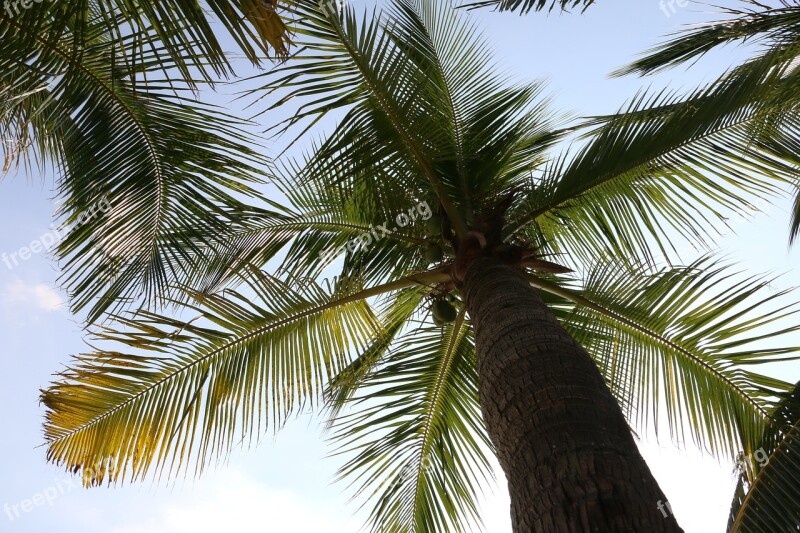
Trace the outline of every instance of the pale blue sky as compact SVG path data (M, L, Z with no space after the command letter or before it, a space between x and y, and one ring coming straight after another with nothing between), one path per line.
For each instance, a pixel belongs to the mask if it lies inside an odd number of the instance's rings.
M149 484L123 488L84 490L69 484L65 473L44 461L38 392L68 360L68 355L82 350L81 325L60 306L63 296L56 287L57 265L45 255L37 255L10 270L0 262L0 333L4 371L0 376L0 410L6 429L0 443L0 504L18 505L41 494L56 495L53 500L11 519L5 512L0 517L0 532L60 531L66 533L166 533L219 531L261 531L297 533L327 531L347 533L357 531L359 521L350 517L356 509L348 505L341 485L332 484L337 461L327 458L317 419L307 417L290 424L275 440L269 435L258 448L235 452L229 462L195 482L190 480L171 486ZM501 15L482 11L471 15L481 19L501 61L518 79L549 79L548 90L557 109L588 115L613 111L645 84L687 89L709 80L740 57L743 51L731 48L712 54L691 70L681 69L644 81L632 78L608 79L607 74L682 24L708 19L700 7L679 8L667 18L656 0L598 0L598 4L583 15ZM732 465L722 465L695 450L678 451L664 438L659 445L651 440L642 448L687 533L722 531L732 490ZM742 262L752 272L788 273L775 284L778 289L797 284L799 250L787 248L788 201L747 223L734 223L734 231L719 242L729 258ZM0 252L13 253L48 232L53 207L50 177L17 175L0 181ZM485 502L488 532L509 531L505 490L501 485ZM800 376L800 365L789 365L781 377L795 382Z

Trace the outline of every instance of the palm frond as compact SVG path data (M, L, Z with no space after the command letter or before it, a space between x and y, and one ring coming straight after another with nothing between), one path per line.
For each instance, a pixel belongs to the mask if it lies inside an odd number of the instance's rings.
M386 29L398 47L410 47L410 55L419 70L425 73L427 82L420 89L418 96L444 112L444 119L425 125L429 137L443 143L437 152L450 155L436 159L436 169L446 183L458 191L457 201L469 213L480 212L482 200L496 191L512 187L535 166L542 163L544 152L561 137L552 131L553 120L547 100L540 98L542 88L540 84L509 85L508 77L499 71L490 53L491 47L473 22L463 17L453 17L448 5L404 0L396 2L394 8L388 11L393 21Z
M358 355L348 366L332 379L326 392L329 424L329 428L338 419L341 412L352 400L353 396L373 373L389 352L392 346L399 338L402 332L408 328L411 318L417 313L424 296L428 289L423 286L403 290L389 296L383 312L380 317L383 324L379 334L363 352Z
M157 57L165 74L173 67L183 79L210 81L233 74L230 52L223 47L224 41L233 42L238 50L255 65L261 64L266 57L283 59L288 56L290 44L289 30L278 13L280 6L278 0L210 0L201 3L195 0L165 0L127 2L115 0L84 0L77 2L37 2L22 10L17 4L0 14L0 31L9 36L22 32L27 33L32 41L44 41L51 35L71 35L71 52L77 57L92 44L91 40L98 29L117 40L135 36L126 46L117 49L122 56L116 66L132 76L147 57ZM36 29L49 30L36 36Z
M596 1L594 0L478 0L465 5L470 8L489 7L494 7L500 11L507 11L518 12L526 14L532 11L538 11L546 9L551 11L558 7L565 11L582 6L584 11Z
M63 223L71 229L57 250L66 270L62 281L73 297L72 304L76 312L90 305L89 320L94 321L114 306L141 300L149 304L171 296L170 289L203 257L197 250L218 240L218 236L252 211L241 199L257 196L251 185L259 181L266 161L253 150L253 136L246 132L246 123L214 107L198 102L176 75L168 79L158 77L166 63L154 55L142 55L132 77L121 65L127 59L119 52L142 35L113 40L99 21L95 21L86 49L75 55L72 33L59 34L57 24L22 26L0 38L0 96L7 104L0 108L0 130L6 136L37 145L37 156L60 169L59 193L64 201L62 208ZM102 213L96 207L107 204Z
M310 36L314 40L298 41L298 46L309 49L309 53L295 55L292 62L274 69L264 87L258 92L269 95L282 91L292 91L270 107L282 106L289 98L307 102L284 124L284 128L312 118L312 124L327 112L345 106L351 107L338 129L339 133L328 141L329 147L320 151L353 164L375 167L377 162L390 167L405 166L411 175L430 185L455 224L461 217L451 202L447 188L432 166L436 153L428 139L420 135L426 124L433 125L440 113L433 105L418 97L418 88L425 85L425 74L414 67L406 52L394 44L383 28L383 14L375 13L366 17L359 23L352 8L346 5L341 16L310 0L297 1L292 9L299 19L295 29L299 36ZM373 132L373 143L342 143L342 139L351 138L355 124L365 129L358 137L365 140Z
M743 453L737 462L740 476L731 509L728 530L733 532L778 531L792 531L800 527L800 500L796 480L800 475L800 461L796 458L800 450L800 382L788 393L771 416L770 422L764 433L760 448L750 455Z
M120 329L103 328L97 335L100 340L112 342L131 350L126 352L101 350L78 356L57 382L41 394L47 410L45 430L49 460L65 466L68 470L90 472L95 465L113 463L114 469L86 479L89 484L101 484L105 474L110 482L142 479L149 474L173 476L186 469L191 458L199 474L212 458L226 454L235 442L257 439L268 423L278 427L290 414L315 403L329 379L347 366L351 351L362 349L381 327L364 299L374 293L343 286L333 295L312 284L299 290L265 275L249 277L252 297L230 291L225 295L196 295L197 303L186 308L197 316L187 322L146 312L120 320Z
M587 143L575 156L558 159L542 172L512 217L512 227L519 230L531 225L527 233L532 241L546 241L556 250L589 265L597 255L655 264L659 256L674 261L678 241L701 249L710 247L711 238L724 227L730 216L748 216L763 201L780 197L796 179L796 163L785 155L791 152L791 136L753 138L749 122L759 111L750 106L750 87L741 79L720 89L715 85L699 90L693 97L685 99L668 94L640 95L621 113L598 121L599 126L587 133Z
M797 305L781 303L787 291L764 294L770 283L770 279L744 279L710 259L703 259L687 267L667 269L655 274L631 271L618 265L599 264L585 281L582 289L571 289L541 280L532 281L533 285L574 302L574 311L565 321L565 326L596 360L613 393L628 410L627 416L640 428L657 428L663 411L673 439L684 443L688 438L719 456L735 457L741 449L750 455L758 448L777 401L791 389L793 385L751 370L753 366L798 359L799 346L780 346L781 339L800 331L800 325L781 326L781 321L796 322ZM765 339L770 339L770 347L762 347Z
M304 1L297 5L298 36L308 36L308 40L297 40L301 50L290 63L278 67L268 74L259 94L272 101L268 110L299 100L297 111L280 126L282 130L304 122L308 128L328 112L343 108L347 111L334 132L304 165L304 178L339 186L336 180L355 181L375 187L386 182L405 191L404 196L429 199L431 192L456 231L463 234L465 227L463 211L469 216L495 180L513 181L525 173L533 162L541 162L541 153L559 137L550 131L550 119L544 102L536 102L541 87L534 84L508 88L503 77L491 69L486 45L472 24L465 20L446 2L433 4L407 1L399 2L385 14L372 14L359 23L351 9L347 7L341 17Z
M777 44L785 46L796 43L800 24L800 10L797 5L792 5L788 2L779 7L773 7L755 2L750 2L756 8L746 9L726 7L720 8L719 13L723 18L676 34L668 41L646 52L642 58L617 71L615 75L640 74L650 74L698 58L716 47L735 42L757 42L768 49Z
M781 6L771 6L752 1L753 9L727 9L723 11L730 19L681 34L658 48L652 50L643 58L617 72L618 76L633 73L646 74L664 69L701 56L715 47L734 41L755 42L760 45L756 55L723 75L719 82L712 85L719 94L709 94L687 99L686 105L698 108L709 108L719 96L725 97L731 87L739 87L740 96L735 100L748 117L749 133L753 139L763 143L773 143L776 136L783 139L778 151L796 169L800 151L788 139L794 139L800 102L798 87L800 76L797 66L800 55L800 6L795 2L781 2ZM790 226L790 241L794 240L800 233L800 195ZM797 191L798 185L796 177L793 186Z
M342 415L333 424L339 454L354 455L341 470L341 477L357 486L356 495L375 502L369 520L372 531L467 531L480 521L475 501L482 485L491 475L486 455L491 447L481 422L478 400L474 342L463 311L455 323L441 329L421 325L414 335L400 340L382 360L378 369L371 372L362 389L350 402L352 411Z

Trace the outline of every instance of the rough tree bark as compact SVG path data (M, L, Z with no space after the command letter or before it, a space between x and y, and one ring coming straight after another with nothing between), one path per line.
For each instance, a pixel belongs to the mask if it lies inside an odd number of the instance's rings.
M543 532L682 532L668 508L660 509L667 500L640 454L621 410L589 355L563 328L520 271L490 257L479 257L470 263L464 279L463 292L476 335L481 404L484 418L509 484L513 530L518 533Z

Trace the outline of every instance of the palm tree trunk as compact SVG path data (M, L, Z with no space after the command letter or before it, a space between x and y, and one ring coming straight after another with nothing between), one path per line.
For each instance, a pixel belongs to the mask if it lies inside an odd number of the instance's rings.
M488 256L473 260L466 273L463 293L476 335L481 406L486 424L509 484L513 530L518 533L545 532L671 532L682 531L666 505L667 500L640 454L621 410L589 355L560 325L555 317L519 271Z

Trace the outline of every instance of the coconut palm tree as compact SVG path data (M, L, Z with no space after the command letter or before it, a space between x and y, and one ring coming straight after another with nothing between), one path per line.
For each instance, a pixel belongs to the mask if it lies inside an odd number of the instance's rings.
M800 2L789 0L763 2L740 0L739 7L719 8L720 21L689 29L648 52L644 57L618 72L620 75L633 73L647 74L685 63L701 56L719 46L734 43L747 43L755 48L753 56L742 64L734 67L698 98L688 100L679 105L706 106L706 101L737 87L742 91L741 106L749 109L747 114L752 116L750 136L759 142L768 143L788 161L800 164L800 147L797 143L798 119L800 100L798 59L800 55ZM790 236L793 241L800 235L800 181L795 180L794 186L797 191ZM758 108L758 113L752 114L753 108Z
M462 531L479 519L476 498L489 475L488 454L496 454L508 480L514 531L679 531L675 517L661 510L666 500L637 449L628 424L647 429L664 416L674 439L691 438L719 455L753 454L768 433L777 433L774 417L794 385L753 372L752 365L794 358L796 348L759 347L759 341L799 330L779 323L795 311L780 304L780 293L763 295L769 279L742 279L710 258L683 267L666 265L678 241L711 242L710 220L746 211L753 200L777 193L793 171L764 144L740 149L741 121L729 120L728 108L686 109L679 119L659 111L607 121L569 149L573 129L550 111L538 84L511 84L496 68L473 23L444 3L397 1L386 11L358 17L350 7L339 13L303 0L293 6L298 54L268 73L259 92L273 110L299 101L296 111L278 129L308 128L328 112L340 112L336 129L299 159L284 159L274 173L286 201L248 210L225 234L226 248L193 239L183 259L201 257L173 277L183 285L178 317L144 309L96 329L98 349L78 357L44 393L48 459L82 475L88 485L180 473L194 464L197 473L240 441L257 439L269 423L275 428L306 406L325 405L343 463L342 477L352 482L356 494L373 504L369 525L376 531ZM327 267L339 270L335 281L320 283ZM635 99L632 111L649 107L650 98Z

